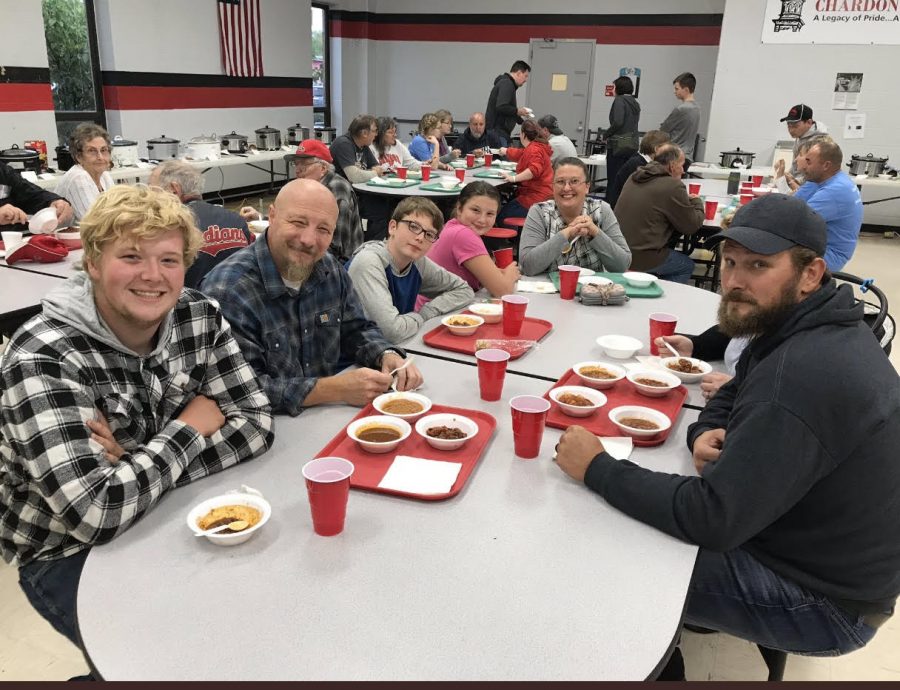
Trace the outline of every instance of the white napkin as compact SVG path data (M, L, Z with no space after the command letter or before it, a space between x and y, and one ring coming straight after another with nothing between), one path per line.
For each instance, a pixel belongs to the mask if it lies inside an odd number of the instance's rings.
M660 369L664 369L664 366L661 361L662 357L649 355L638 355L634 358L638 360L639 364L626 364L625 366L631 370L639 368Z
M39 174L39 177L46 180L55 178L55 174L47 172Z
M396 456L391 466L378 485L381 488L423 495L432 495L448 493L456 480L462 465L462 463L438 461L400 455Z
M38 178L36 173L31 170L22 170L19 174L22 178L27 180L31 182L37 182Z
M372 183L378 185L389 185L390 183L389 181L379 176L375 176L368 181Z
M516 292L525 292L546 294L550 294L558 292L557 288L550 281L530 281L518 280L516 288Z

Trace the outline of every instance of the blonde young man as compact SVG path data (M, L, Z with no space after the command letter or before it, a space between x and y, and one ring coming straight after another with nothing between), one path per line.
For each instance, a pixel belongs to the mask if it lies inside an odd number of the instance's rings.
M156 188L116 186L98 198L81 223L85 271L51 291L43 301L43 313L30 320L14 335L4 354L0 374L0 553L6 561L19 566L20 584L34 607L53 627L77 645L76 596L81 571L91 547L115 539L155 506L167 491L264 453L274 440L268 401L245 362L226 322L213 304L197 292L182 289L186 267L193 261L201 241L191 213L172 195Z

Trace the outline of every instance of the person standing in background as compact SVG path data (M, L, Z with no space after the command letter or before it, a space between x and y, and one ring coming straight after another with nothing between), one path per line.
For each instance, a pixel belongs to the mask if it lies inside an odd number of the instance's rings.
M685 169L695 160L695 145L700 123L700 108L694 98L694 92L696 88L696 77L689 72L684 72L676 77L673 82L675 96L681 103L675 107L659 128L669 134L673 143L677 144L684 152L688 160Z
M509 72L499 75L494 82L485 112L486 123L488 131L492 131L503 140L500 146L507 146L512 138L512 131L517 124L522 124L524 118L529 112L526 107L517 107L516 90L527 82L531 69L525 61L517 60L512 65Z
M622 165L638 150L639 142L638 126L640 115L640 105L633 95L634 87L632 80L626 76L620 76L614 81L615 97L609 113L610 127L606 130L607 150L607 177L608 181L614 181Z
M803 144L815 137L825 135L828 131L824 123L816 122L813 118L813 111L810 106L803 104L797 104L790 109L787 115L779 120L786 123L789 134L794 139L792 164L789 173L798 184L802 184L806 179L802 171L798 169L798 160L801 156L800 150ZM783 174L784 166L783 161L776 165L776 176Z

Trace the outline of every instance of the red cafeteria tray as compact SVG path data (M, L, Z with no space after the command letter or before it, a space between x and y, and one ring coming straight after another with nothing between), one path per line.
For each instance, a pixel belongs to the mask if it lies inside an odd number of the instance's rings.
M503 335L502 323L484 324L478 328L472 336L455 336L442 324L423 336L423 342L432 347L471 355L475 354L475 342L482 339L523 340L541 341L552 329L552 324L548 321L531 317L526 317L523 323L521 331L518 336ZM522 356L528 350L524 350L518 353L511 353L511 359L515 360Z
M629 381L623 378L610 388L597 391L607 396L607 403L588 417L573 417L562 412L558 405L549 398L549 391L542 396L552 403L546 422L547 426L564 429L572 425L579 425L599 436L618 437L624 434L609 418L607 412L616 407L626 405L635 405L652 408L664 414L671 420L672 424L667 430L651 438L632 438L634 445L643 447L660 445L665 442L674 426L688 392L684 385L680 385L662 397L651 397L640 394ZM550 389L570 385L582 385L576 373L570 368Z
M351 461L355 468L351 478L351 488L425 500L444 500L458 494L475 468L492 436L497 423L493 416L481 411L434 404L427 414L449 413L462 415L471 419L478 425L478 434L458 450L446 451L434 448L413 429L411 435L399 445L395 451L382 454L374 454L363 450L356 441L348 437L346 425L315 457L337 456ZM378 486L398 454L432 460L444 460L463 464L449 493L425 495L382 488ZM351 422L362 417L381 414L370 404L355 416ZM415 427L415 422L411 422L411 426Z

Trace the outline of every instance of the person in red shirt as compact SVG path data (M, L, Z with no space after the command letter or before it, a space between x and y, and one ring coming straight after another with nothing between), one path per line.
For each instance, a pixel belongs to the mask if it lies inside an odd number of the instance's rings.
M526 217L529 209L534 203L550 200L553 196L552 186L553 170L551 160L552 150L541 129L534 120L526 120L521 127L520 138L524 148L500 148L500 154L517 163L516 173L506 175L506 181L518 184L515 197L503 206L498 216L498 226L508 217Z

